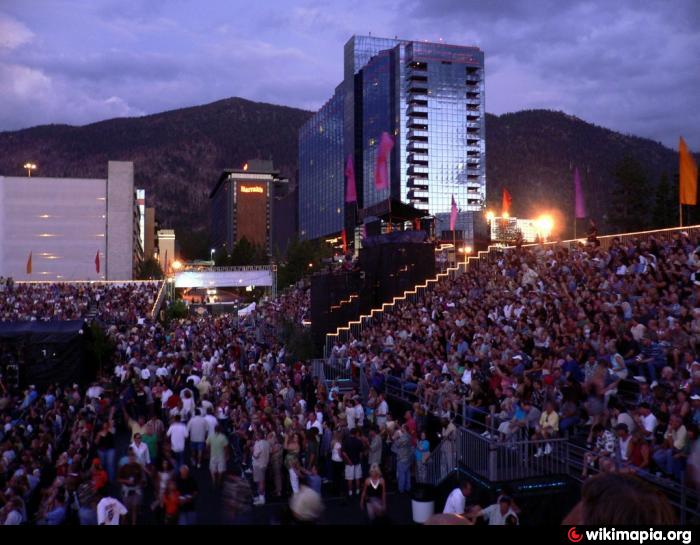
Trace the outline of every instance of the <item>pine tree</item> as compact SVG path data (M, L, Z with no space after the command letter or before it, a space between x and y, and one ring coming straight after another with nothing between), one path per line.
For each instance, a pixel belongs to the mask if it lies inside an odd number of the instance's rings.
M625 156L614 172L615 180L615 186L612 192L612 213L610 219L610 223L616 233L644 230L648 225L648 211L652 203L649 202L649 184L648 179L640 162L629 156Z
M677 191L673 190L667 174L663 173L657 186L655 204L650 224L650 228L665 228L674 226L677 222L678 218Z

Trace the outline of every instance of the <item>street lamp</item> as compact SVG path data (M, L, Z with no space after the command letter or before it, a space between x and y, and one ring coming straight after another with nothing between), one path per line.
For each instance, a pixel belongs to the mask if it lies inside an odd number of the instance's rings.
M183 265L181 261L177 260L175 260L172 264L172 269L175 271L179 271L182 267Z
M211 261L215 260L213 259L215 251L215 250L213 247L210 251L210 261Z
M27 162L29 163L25 163L23 167L24 168L27 170L28 177L31 177L31 173L32 171L37 169L37 165L33 163Z
M464 256L464 262L466 265L467 261L467 256L472 253L472 249L473 250L471 246L465 246L461 248L460 247L460 251Z

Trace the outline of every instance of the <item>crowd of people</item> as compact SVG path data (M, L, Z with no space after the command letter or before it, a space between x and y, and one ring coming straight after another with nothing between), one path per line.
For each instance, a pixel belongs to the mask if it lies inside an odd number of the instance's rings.
M77 319L95 310L115 348L109 370L88 386L61 384L28 385L21 390L0 379L0 521L4 524L87 524L196 524L204 490L210 490L222 507L221 522L253 522L257 508L284 500L286 520L302 524L320 520L329 497L341 498L376 523L389 521L391 497L411 491L437 439L454 438L457 423L481 426L485 433L504 441L514 436L544 440L565 436L588 445L582 472L588 473L654 472L673 479L685 479L700 455L694 446L700 417L700 363L696 359L700 330L700 253L696 242L683 234L669 240L615 241L606 250L596 245L522 247L491 255L455 278L442 279L433 289L387 312L358 336L335 345L331 359L365 373L370 388L366 395L315 378L311 364L294 358L274 333L288 319L299 325L309 317L309 288L301 285L260 304L247 316L201 314L162 323L149 317L158 286L154 284L122 285L2 284L1 320ZM446 514L461 514L493 524L519 524L520 510L507 492L486 508L468 504L469 486L463 485L446 501ZM398 415L386 395L392 381L416 393L416 403ZM537 455L550 455L546 446Z
M253 520L254 507L289 499L288 520L303 524L319 519L324 511L323 498L329 496L355 502L369 520L387 520L387 488L397 482L400 494L410 491L414 457L428 453L412 410L403 415L400 423L391 416L387 401L379 394L376 414L366 412L357 391L341 391L335 384L329 387L312 375L310 364L291 359L275 335L264 335L289 319L303 321L309 306L309 287L293 287L275 300L263 302L248 316L202 314L162 324L149 318L150 306L143 301L156 294L144 286L105 291L51 284L10 288L18 318L79 317L95 299L104 305L103 321L114 348L113 361L106 374L87 386L58 384L28 385L22 390L0 380L0 522L7 524L134 524L148 522L195 524L201 486L211 487L223 506L220 520L240 523Z
M84 320L92 310L95 316L106 323L124 325L136 323L138 319L148 316L155 302L160 283L156 282L122 283L49 283L43 284L17 283L9 278L0 278L0 321L37 321L60 320Z
M582 472L584 477L598 471L649 472L677 480L698 475L700 453L696 443L700 413L700 254L698 241L681 232L668 239L614 240L605 249L595 241L574 246L544 245L515 248L482 259L456 278L446 278L421 296L401 302L353 337L336 343L330 356L336 363L364 371L372 388L379 392L391 384L402 384L404 391L414 392L422 408L435 415L485 429L484 434L501 440L567 437L588 449ZM535 455L544 456L553 452L546 441Z

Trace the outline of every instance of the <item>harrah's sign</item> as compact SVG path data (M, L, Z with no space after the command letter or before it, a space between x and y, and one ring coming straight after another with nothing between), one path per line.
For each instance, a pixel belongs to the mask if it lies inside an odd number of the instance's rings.
M261 186L240 186L240 189L242 193L256 193L263 194L265 189Z

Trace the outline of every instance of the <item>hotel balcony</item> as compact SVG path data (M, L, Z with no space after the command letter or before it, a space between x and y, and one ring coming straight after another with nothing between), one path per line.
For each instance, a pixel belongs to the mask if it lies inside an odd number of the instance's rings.
M408 174L411 175L415 175L419 176L423 175L427 176L429 172L429 167L425 166L415 165L410 165L408 169Z
M410 79L408 86L409 86L409 92L412 93L427 94L428 82L414 79Z
M408 144L407 149L409 151L427 151L428 149L428 145L427 141L412 141Z
M418 117L427 117L428 113L428 107L424 105L419 105L411 104L408 108L407 112L409 116L414 115Z
M418 139L422 139L426 142L430 133L426 130L417 130L413 129L408 131L408 135L407 135L409 140Z
M422 153L410 153L407 158L409 163L418 164L424 166L428 166L429 155Z
M414 104L427 105L428 95L423 93L411 93L408 98L409 104Z
M415 178L411 177L408 178L407 187L411 189L426 191L428 190L428 183L427 179L423 178Z
M410 117L407 123L407 127L412 129L427 130L428 126L428 122L427 118L422 118Z

